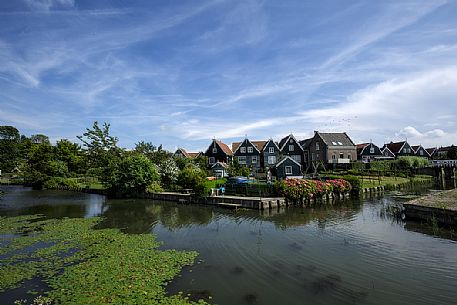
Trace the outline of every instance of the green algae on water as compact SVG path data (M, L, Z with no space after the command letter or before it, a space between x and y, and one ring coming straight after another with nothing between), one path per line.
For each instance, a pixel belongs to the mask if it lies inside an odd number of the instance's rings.
M185 265L192 265L198 253L191 251L179 251L173 250L161 251L157 249L160 244L152 234L125 234L116 229L105 229L95 230L93 227L100 222L102 218L87 218L42 219L39 215L0 218L0 237L2 244L7 245L0 248L0 292L20 286L24 281L34 278L43 279L50 288L46 295L52 299L54 304L181 304L191 303L180 294L173 296L166 295L165 285L175 277Z

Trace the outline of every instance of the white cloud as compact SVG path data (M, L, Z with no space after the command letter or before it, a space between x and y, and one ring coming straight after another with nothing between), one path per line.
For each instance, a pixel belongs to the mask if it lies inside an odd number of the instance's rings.
M49 11L50 9L59 8L70 8L74 7L75 3L74 0L25 0L25 2L30 8L34 10L45 11Z

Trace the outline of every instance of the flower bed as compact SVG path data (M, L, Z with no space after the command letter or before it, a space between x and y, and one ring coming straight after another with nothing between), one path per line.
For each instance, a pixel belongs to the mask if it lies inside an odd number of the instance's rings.
M352 188L350 183L348 181L341 179L335 179L324 181L301 179L292 178L290 179L281 180L277 184L277 188L279 193L286 198L294 202L302 202L309 199L316 197L320 197L324 195L332 193L336 193L340 194L349 192Z

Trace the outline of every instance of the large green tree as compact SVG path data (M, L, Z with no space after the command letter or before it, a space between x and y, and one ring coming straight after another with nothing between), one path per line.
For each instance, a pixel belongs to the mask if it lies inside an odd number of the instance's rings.
M156 166L146 157L140 154L133 154L122 157L118 163L113 168L111 174L106 176L104 183L108 188L112 195L121 196L125 196L144 193L149 186L160 181L160 177Z
M55 150L56 159L65 163L68 168L69 172L74 173L81 173L85 172L86 168L85 162L85 158L80 145L73 143L66 139L62 139L56 143Z
M96 120L91 129L87 128L85 133L81 136L76 136L83 144L87 151L89 171L103 180L103 179L110 175L119 159L122 156L123 150L117 146L118 138L109 134L110 124L104 123L101 128Z
M0 126L0 169L4 172L10 172L16 167L18 162L20 158L19 143L20 145L20 136L19 132L15 127L11 126Z

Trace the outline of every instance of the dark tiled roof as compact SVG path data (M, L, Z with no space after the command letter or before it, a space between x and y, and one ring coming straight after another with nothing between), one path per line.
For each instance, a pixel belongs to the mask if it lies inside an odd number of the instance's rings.
M436 150L436 148L428 148L426 149L425 149L430 156L434 155L433 154Z
M420 145L413 145L415 146L411 146L411 148L416 154L417 152L420 147Z
M406 142L407 141L402 141L400 142L391 142L389 143L384 145L384 146L389 148L389 149L392 153L396 154L400 152L400 150Z
M279 148L281 149L291 135L289 135L283 138L279 141Z
M299 141L299 143L302 147L303 149L307 149L309 146L313 138L308 138L310 139L307 139Z
M320 136L327 146L356 146L353 142L345 132L343 133L324 133L318 132L316 133Z

